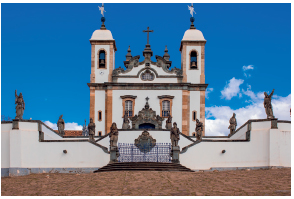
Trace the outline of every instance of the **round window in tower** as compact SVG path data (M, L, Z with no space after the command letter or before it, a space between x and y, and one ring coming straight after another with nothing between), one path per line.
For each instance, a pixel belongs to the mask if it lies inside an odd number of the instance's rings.
M143 81L150 81L154 80L154 76L151 72L150 70L146 70L146 71L142 73L141 78Z

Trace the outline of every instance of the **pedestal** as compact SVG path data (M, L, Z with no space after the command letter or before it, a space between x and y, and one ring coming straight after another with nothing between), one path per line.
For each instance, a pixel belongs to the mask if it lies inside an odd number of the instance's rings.
M19 123L20 119L13 119L12 122L12 129L14 130L18 130L19 128Z
M127 123L123 123L122 129L130 129L130 125Z
M110 147L110 162L108 163L112 163L117 162L117 158L119 157L119 152L117 147Z
M172 128L172 123L167 123L166 125L166 129L169 130Z
M171 150L172 156L172 162L175 163L180 163L179 158L180 151L180 147L178 146L172 146L172 150L171 148L172 152Z

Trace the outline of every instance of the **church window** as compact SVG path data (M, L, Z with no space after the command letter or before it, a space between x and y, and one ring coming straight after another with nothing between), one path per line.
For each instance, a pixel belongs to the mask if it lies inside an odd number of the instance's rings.
M133 115L133 102L131 100L127 100L126 102L125 100L125 111L127 111L128 117L132 117Z
M102 134L101 130L100 132L99 130L98 135L101 136Z
M148 70L146 70L142 75L141 77L143 81L150 81L154 80L154 75Z
M192 114L192 121L196 121L197 117L197 111L193 111Z
M98 111L98 121L102 121L102 111Z
M196 136L196 133L194 131L193 136Z
M198 66L197 63L198 65L197 60L197 52L193 50L190 55L190 69L198 69Z
M102 51L99 51L99 68L107 68L105 67L106 65L106 55L104 50L100 50Z
M168 117L168 116L170 112L170 101L166 100L162 102L162 116L164 117Z

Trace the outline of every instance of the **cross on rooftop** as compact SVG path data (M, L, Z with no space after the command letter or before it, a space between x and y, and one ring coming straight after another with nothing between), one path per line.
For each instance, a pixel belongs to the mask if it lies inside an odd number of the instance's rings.
M143 32L147 32L147 44L149 44L149 32L155 32L153 30L149 30L149 27L147 27L147 30L143 30Z
M145 98L148 103L148 101L149 99L148 96Z

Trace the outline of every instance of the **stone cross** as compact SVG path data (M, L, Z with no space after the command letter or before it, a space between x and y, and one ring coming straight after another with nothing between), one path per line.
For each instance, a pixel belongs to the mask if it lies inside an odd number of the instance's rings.
M153 30L149 30L149 27L147 27L147 30L143 30L143 32L147 32L147 44L149 44L149 32L155 32Z
M145 98L148 103L149 98L148 96Z

